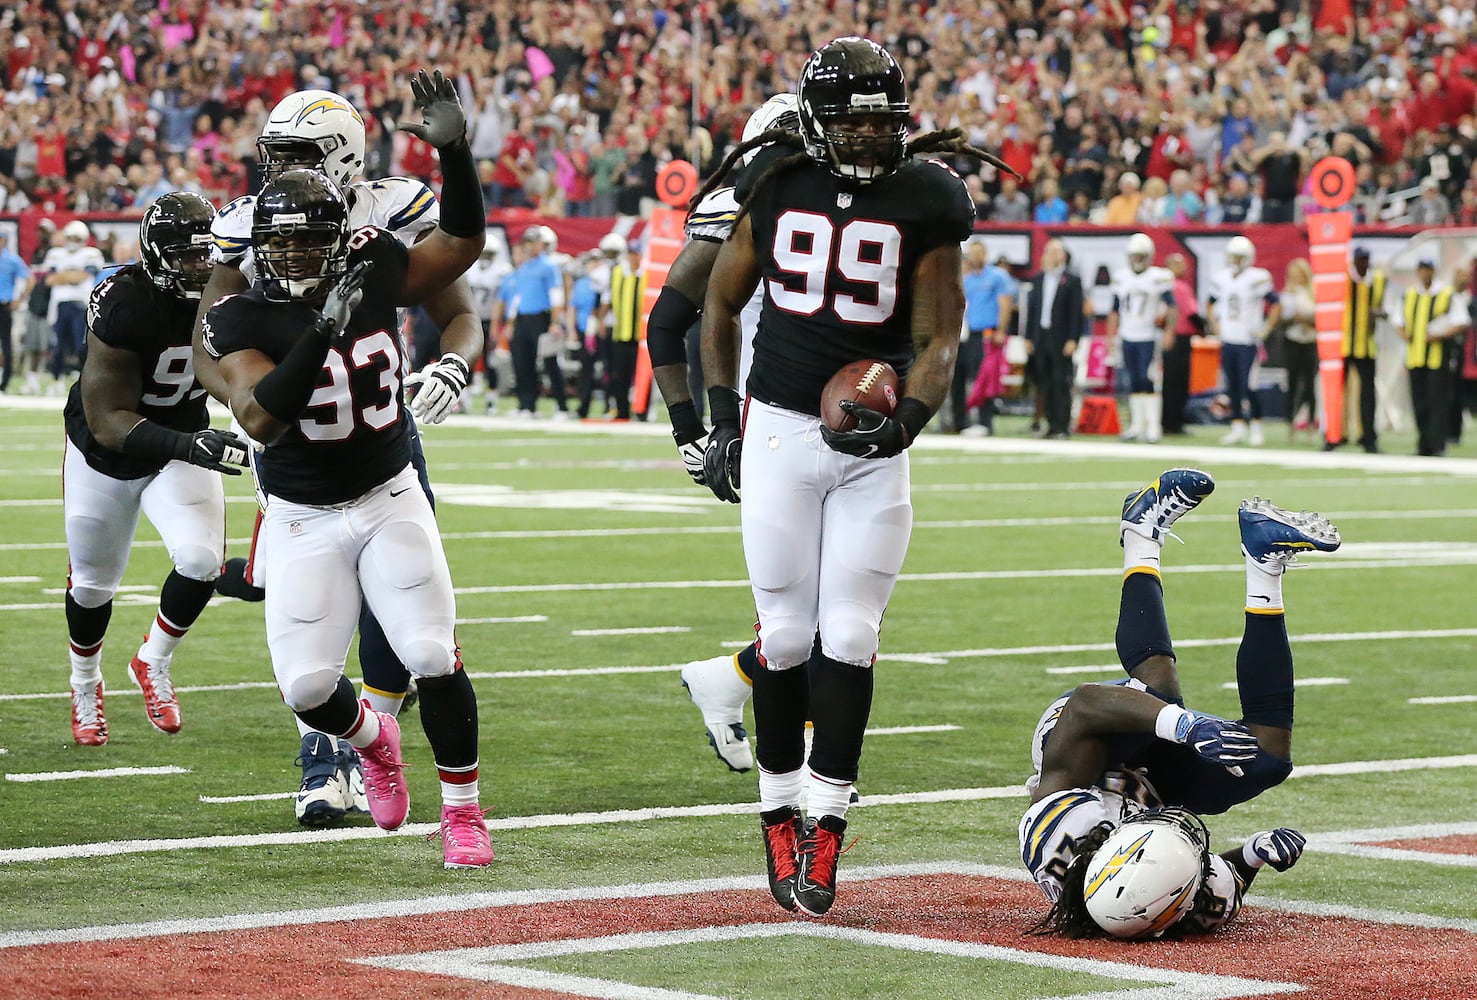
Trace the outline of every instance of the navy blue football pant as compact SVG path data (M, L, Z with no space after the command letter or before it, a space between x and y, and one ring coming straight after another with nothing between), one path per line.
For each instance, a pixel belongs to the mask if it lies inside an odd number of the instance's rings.
M1246 420L1248 407L1250 419L1261 419L1260 403L1250 383L1257 356L1258 345L1223 344L1220 349L1222 370L1227 384L1231 420Z
M55 325L55 344L50 363L50 371L54 378L60 378L72 368L67 362L69 358L80 367L86 333L85 302L64 302L58 304Z
M380 624L366 602L361 604L359 624L359 660L364 685L386 694L397 695L405 693L409 689L410 673L394 652ZM424 492L434 511L435 501L429 478L422 444L417 428L412 420L411 459Z
M1157 346L1154 341L1134 341L1122 340L1121 345L1124 368L1128 383L1128 391L1132 394L1153 394L1156 390L1150 371Z

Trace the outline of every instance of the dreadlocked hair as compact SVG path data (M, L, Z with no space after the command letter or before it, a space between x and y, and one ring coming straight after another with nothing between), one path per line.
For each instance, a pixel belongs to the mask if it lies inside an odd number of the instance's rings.
M1048 913L1027 932L1032 935L1058 935L1073 939L1081 939L1107 936L1087 911L1084 895L1085 875L1091 860L1116 828L1115 824L1105 821L1098 824L1078 841L1076 854L1063 875L1060 895Z
M691 199L688 204L689 213L708 195L722 185L740 159L749 152L762 146L774 143L786 145L803 152L804 148L803 138L798 132L782 128L774 128L742 142L727 155L714 173ZM768 176L771 171L766 171L764 177Z
M972 156L1010 174L1020 180L1025 179L996 155L974 146L965 140L964 129L952 128L925 133L909 141L906 148L905 157L924 156L942 153Z

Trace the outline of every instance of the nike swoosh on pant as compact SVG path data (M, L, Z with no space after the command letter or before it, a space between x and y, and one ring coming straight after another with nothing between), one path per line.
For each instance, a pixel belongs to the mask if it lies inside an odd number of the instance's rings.
M400 496L409 491L409 486L398 491L391 491L389 495L393 498Z

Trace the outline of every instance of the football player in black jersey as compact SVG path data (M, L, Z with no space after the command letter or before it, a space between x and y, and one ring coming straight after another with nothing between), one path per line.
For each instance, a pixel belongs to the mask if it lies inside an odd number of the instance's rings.
M713 423L705 453L705 479L720 499L736 502L743 482L742 534L759 624L761 669L753 680L762 823L772 894L783 907L821 916L834 902L837 862L871 703L879 625L907 549L912 519L906 449L949 394L964 306L960 244L973 231L973 206L964 184L947 165L917 155L933 151L989 157L949 131L906 141L911 112L902 71L888 51L870 40L848 36L828 43L809 57L797 86L801 132L757 136L754 143L775 143L758 154L738 182L739 222L717 257L705 299L702 331L703 361ZM818 422L823 386L847 362L884 359L906 380L903 397L891 416L856 407L857 429L838 433ZM762 278L764 299L743 415L735 384L736 320ZM805 720L814 720L806 821L798 813L805 772ZM811 657L817 629L820 655Z
M212 204L197 194L174 191L150 204L140 224L140 262L121 267L92 290L87 312L88 342L80 380L73 386L65 406L67 441L63 475L65 524L70 564L65 605L70 643L73 739L81 745L100 745L108 741L100 660L114 595L125 571L140 509L160 532L174 566L162 587L156 619L130 667L131 677L142 688L148 721L166 734L178 731L182 722L169 671L173 653L212 595L225 550L225 506L219 471L238 476L247 456L244 443L232 433L208 429L205 394L193 375L190 339L196 305L209 272Z
M411 86L426 122L401 124L439 149L444 182L440 226L409 250L390 233L369 226L350 233L346 201L326 175L312 170L287 170L264 188L255 205L252 241L260 275L252 289L213 304L202 328L202 344L220 363L234 414L251 436L264 444L257 471L267 501L261 529L267 552L266 626L274 670L287 705L312 729L345 739L360 752L372 817L384 829L403 824L409 809L396 719L359 701L342 671L363 595L399 657L419 682L421 718L439 770L443 802L441 830L447 867L485 867L493 855L478 801L476 697L461 665L454 635L455 603L452 582L433 514L410 460L410 422L401 381L402 352L394 333L397 307L425 301L475 262L486 238L481 192L455 88L438 71L433 78L421 72Z

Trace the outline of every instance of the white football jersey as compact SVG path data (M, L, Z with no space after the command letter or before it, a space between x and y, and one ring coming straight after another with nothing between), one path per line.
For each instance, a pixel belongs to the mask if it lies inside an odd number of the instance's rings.
M85 302L89 299L98 271L105 266L106 262L100 250L94 246L83 246L75 249L64 246L49 248L42 265L47 271L52 273L75 270L88 272L88 277L79 282L53 285L51 289L51 301L53 305L66 302Z
M1119 316L1118 336L1126 342L1148 342L1157 340L1161 332L1154 324L1165 309L1173 305L1174 275L1163 267L1148 267L1140 274L1127 267L1114 273L1110 287L1115 300L1114 307Z
M507 262L497 259L490 261L479 259L464 275L477 305L479 319L485 322L491 319L497 293L505 277L511 272L511 268Z
M1210 284L1208 301L1215 304L1214 313L1222 343L1237 345L1250 345L1258 343L1265 324L1265 312L1267 304L1277 300L1271 274L1263 268L1247 267L1238 274L1228 268L1215 275Z
M439 203L429 187L418 179L396 176L374 181L360 181L350 185L348 192L350 230L371 226L389 231L407 246L412 246L422 234L439 223ZM229 203L217 213L212 230L219 262L237 267L249 282L254 280L255 272L251 241L255 196L244 196Z
M1059 898L1067 868L1076 855L1076 845L1099 824L1106 822L1115 827L1121 825L1126 815L1138 808L1116 793L1099 788L1065 790L1046 797L1030 806L1020 822L1019 835L1022 861L1047 899L1053 903Z
M722 187L710 193L695 207L686 220L685 233L689 239L703 239L720 243L726 241L733 231L739 208L734 187ZM741 337L737 386L742 394L752 362L754 336L758 328L764 295L762 282L744 307L740 315Z

